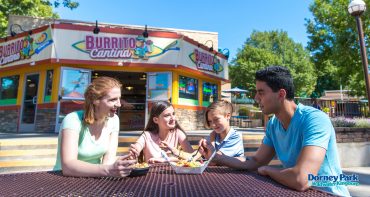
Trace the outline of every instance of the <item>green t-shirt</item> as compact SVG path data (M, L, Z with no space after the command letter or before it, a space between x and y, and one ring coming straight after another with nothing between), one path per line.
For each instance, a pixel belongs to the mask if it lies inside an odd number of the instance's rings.
M99 164L102 162L102 158L107 151L109 146L110 140L110 135L114 132L119 132L119 119L117 115L114 115L114 117L108 119L100 137L98 140L93 139L91 135L87 126L83 125L83 111L77 111L69 114L64 118L59 131L57 156L56 163L53 170L61 170L61 158L60 154L61 148L61 134L63 131L63 129L69 129L74 132L79 133L78 150L78 160L79 160L94 164Z

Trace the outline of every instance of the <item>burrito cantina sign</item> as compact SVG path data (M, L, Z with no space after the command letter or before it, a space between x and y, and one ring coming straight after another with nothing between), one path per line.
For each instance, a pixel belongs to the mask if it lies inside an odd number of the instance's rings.
M163 49L162 49L155 45L152 40L147 39L142 36L132 37L124 37L126 36L118 37L112 37L100 36L86 35L85 40L77 42L72 45L75 49L89 54L92 59L131 59L129 58L138 59L147 59L151 57L158 56L164 53L169 50L179 50L179 47L171 48L172 44Z

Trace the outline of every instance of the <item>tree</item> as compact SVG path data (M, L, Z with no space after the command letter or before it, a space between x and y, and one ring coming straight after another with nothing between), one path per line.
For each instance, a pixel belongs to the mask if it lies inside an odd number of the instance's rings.
M49 0L0 0L0 37L3 37L9 34L6 31L8 23L8 18L10 14L17 15L22 15L42 17L55 18L60 18L57 14L53 12L52 7L58 7L62 4L63 6L72 9L79 7L79 3L74 1L68 0L62 0L62 3L58 0L51 1Z
M315 0L309 8L313 15L313 19L306 19L306 25L309 36L309 40L307 48L311 52L313 61L318 75L317 85L315 91L320 96L324 90L338 90L341 83L347 89L351 90L353 95L365 95L366 90L365 85L360 53L360 49L355 18L350 15L347 10L349 0L337 0L333 1L327 0ZM370 26L369 18L370 14L367 10L362 16L365 38L365 42L369 40ZM370 0L365 0L366 4L370 6Z
M278 31L262 32L254 31L244 44L242 50L239 49L235 59L232 62L230 68L230 77L233 87L236 86L249 90L249 96L253 97L254 95L250 93L255 91L255 75L256 71L271 65L278 65L287 67L291 72L294 79L294 83L296 91L296 96L303 97L309 97L315 88L316 76L314 68L309 56L309 52L304 49L302 45L294 42L285 31Z

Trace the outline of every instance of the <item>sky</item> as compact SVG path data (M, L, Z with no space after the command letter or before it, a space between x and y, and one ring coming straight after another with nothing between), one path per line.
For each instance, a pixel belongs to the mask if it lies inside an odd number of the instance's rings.
M137 1L117 0L77 0L80 4L77 9L72 10L62 7L54 9L60 16L63 19L79 20L89 22L97 21L104 23L132 25L148 25L148 27L158 27L184 29L203 31L218 32L218 47L222 49L227 48L230 52L230 61L234 58L237 53L238 49L241 49L244 43L254 30L259 31L283 30L288 32L288 36L305 47L308 41L305 24L305 19L312 18L312 14L309 10L309 5L314 1L310 0L299 1L297 0L264 0L266 1L236 0L223 1L215 0L146 0Z

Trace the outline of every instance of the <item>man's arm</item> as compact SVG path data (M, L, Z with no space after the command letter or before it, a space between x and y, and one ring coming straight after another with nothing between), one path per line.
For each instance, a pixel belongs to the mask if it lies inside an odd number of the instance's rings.
M267 175L276 181L282 184L298 191L304 191L309 188L308 183L308 174L312 174L317 175L317 174L324 159L326 152L324 148L316 146L305 146L302 150L298 158L297 164L291 168L280 169L268 166L259 167L258 172L262 175Z
M244 169L252 171L256 170L261 166L266 165L271 161L275 154L275 152L273 148L267 145L263 144L258 148L258 149L254 156L251 157L251 159L247 160L243 157L230 157L222 154L220 151L216 153L215 157L214 157L213 161L220 165L224 165L232 168L239 169Z

